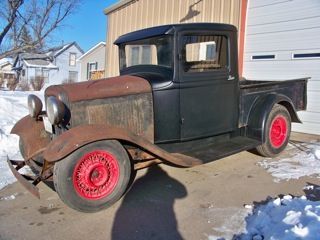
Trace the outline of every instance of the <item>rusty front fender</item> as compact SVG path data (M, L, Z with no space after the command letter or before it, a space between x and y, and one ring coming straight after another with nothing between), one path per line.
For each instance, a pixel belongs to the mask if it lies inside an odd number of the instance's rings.
M27 115L16 123L12 129L10 134L17 134L20 138L21 144L20 149L23 157L27 160L38 154L42 152L50 142L50 138L49 134L45 131L42 119L36 120L28 115Z
M53 162L58 161L62 159L79 148L83 146L92 142L111 139L129 142L140 147L145 150L165 161L169 162L175 165L183 167L190 167L202 164L201 160L180 154L170 153L160 148L144 138L136 135L131 132L124 129L106 126L107 125L82 125L73 128L65 132L56 138L49 144L44 152L44 158L49 162Z

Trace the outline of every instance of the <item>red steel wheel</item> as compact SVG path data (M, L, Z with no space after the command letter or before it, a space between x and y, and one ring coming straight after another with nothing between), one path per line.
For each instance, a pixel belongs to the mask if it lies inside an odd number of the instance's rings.
M119 179L120 171L118 163L115 157L111 153L101 150L96 150L86 154L79 160L74 169L73 176L73 183L76 190L79 195L84 198L89 199L100 199L110 194L114 189Z
M53 178L55 189L62 201L70 207L79 211L86 212L95 212L109 207L121 198L128 188L134 175L133 167L126 151L122 145L117 140L105 140L103 141L93 142L78 149L66 157L55 164Z
M286 118L280 115L277 115L273 120L270 127L269 136L271 145L275 148L278 148L282 146L286 139L288 132L287 122Z
M275 157L283 151L287 145L289 140L291 129L291 119L290 115L288 111L283 105L275 104L270 113L266 122L264 131L265 133L265 139L263 143L255 149L263 156L268 157Z

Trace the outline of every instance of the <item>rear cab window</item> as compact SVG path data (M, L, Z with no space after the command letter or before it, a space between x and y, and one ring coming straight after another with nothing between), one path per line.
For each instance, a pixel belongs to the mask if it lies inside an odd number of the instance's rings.
M182 40L183 42L183 70L185 73L200 72L205 72L221 70L228 68L228 40L226 36L220 35L199 35L193 36L185 35Z

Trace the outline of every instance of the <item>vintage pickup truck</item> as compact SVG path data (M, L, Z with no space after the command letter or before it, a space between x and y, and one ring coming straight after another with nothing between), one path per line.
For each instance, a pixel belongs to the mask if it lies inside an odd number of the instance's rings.
M237 56L237 29L232 25L209 23L193 23L158 26L129 33L118 38L115 43L119 48L119 58L120 76L92 81L51 86L45 90L45 112L39 98L34 95L28 96L29 115L20 120L12 129L12 133L20 136L20 148L24 161L8 160L8 164L16 177L30 192L39 197L39 191L36 185L41 181L53 181L55 190L63 201L70 207L82 212L94 212L108 207L121 198L128 188L137 170L155 164L162 163L178 167L194 167L242 151L256 148L258 152L264 156L272 157L282 152L288 143L291 129L291 121L300 122L296 111L306 109L306 98L307 78L283 81L257 81L239 80ZM17 171L26 165L35 171L35 176L24 176Z

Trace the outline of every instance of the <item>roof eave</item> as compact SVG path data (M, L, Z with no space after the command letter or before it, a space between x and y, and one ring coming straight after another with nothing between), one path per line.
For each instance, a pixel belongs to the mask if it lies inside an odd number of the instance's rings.
M109 14L114 11L131 2L136 1L134 0L120 0L120 1L114 4L109 7L105 8L103 12L104 12L105 15Z
M81 56L77 59L80 60L84 58L86 56L90 54L94 51L99 47L101 46L105 46L106 44L107 43L100 41L102 42L100 42L91 48Z

